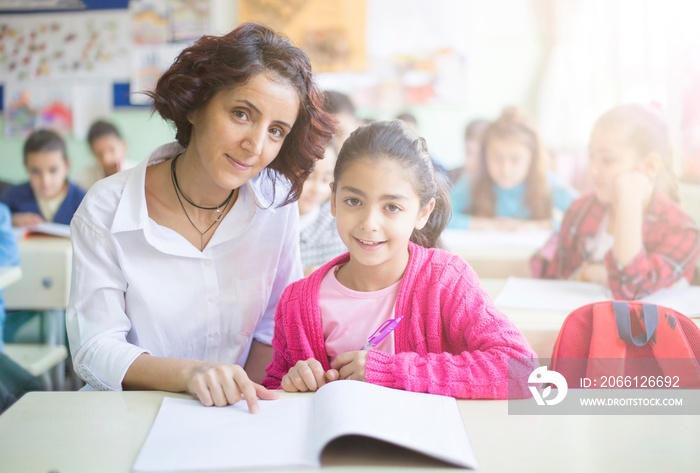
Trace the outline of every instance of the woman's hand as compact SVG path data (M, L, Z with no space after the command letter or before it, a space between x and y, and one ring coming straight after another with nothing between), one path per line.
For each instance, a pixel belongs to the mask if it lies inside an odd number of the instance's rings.
M276 399L277 395L258 384L251 381L242 367L237 365L215 362L203 362L193 369L187 380L187 390L198 398L204 406L224 406L235 403L244 398L247 403L250 413L257 413L259 409L258 399Z
M333 369L325 372L320 362L315 359L311 358L303 361L298 361L295 366L291 368L287 374L283 376L281 383L283 390L287 392L298 392L315 391L325 384L338 379L339 377L338 371Z
M342 353L336 358L332 364L332 368L339 372L339 379L352 379L362 381L366 381L365 377L366 363L368 351L364 350L356 351Z
M35 213L29 212L19 212L12 215L12 225L16 227L27 227L31 226L38 225L44 222L43 218L39 215Z

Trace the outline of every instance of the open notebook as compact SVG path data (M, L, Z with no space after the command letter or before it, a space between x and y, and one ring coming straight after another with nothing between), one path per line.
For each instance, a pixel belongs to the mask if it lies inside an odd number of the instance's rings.
M28 227L13 227L14 232L18 240L19 240L32 235L46 235L70 238L70 225L49 222L45 222L40 224Z
M259 414L249 414L244 402L221 408L203 406L196 400L165 398L150 432L133 466L134 472L187 471L204 471L211 470L320 467L320 458L325 447L334 440L345 436L358 435L391 443L459 467L478 468L455 398L402 391L356 381L345 380L332 382L321 387L314 396L297 396L271 401L261 401Z

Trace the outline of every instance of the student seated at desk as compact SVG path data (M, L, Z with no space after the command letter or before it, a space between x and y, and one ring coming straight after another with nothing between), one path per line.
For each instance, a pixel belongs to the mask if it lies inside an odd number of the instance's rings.
M593 191L574 202L564 218L560 234L553 237L531 260L534 277L565 279L571 278L608 285L616 299L634 300L666 287L687 285L692 280L700 249L700 229L677 203L675 180L670 168L672 153L669 131L665 119L660 111L648 106L629 104L612 109L599 118L593 129L589 144L590 156L589 172L594 186Z
M466 398L504 398L508 396L508 359L515 358L531 360L535 355L518 329L495 307L472 269L459 257L436 247L449 217L450 209L447 181L436 177L424 140L399 121L385 122L378 121L362 127L353 132L342 147L335 167L331 206L340 236L350 251L323 266L308 277L289 286L282 295L275 315L274 356L263 384L269 388L282 388L286 391L314 391L327 382L339 379L355 379L394 388ZM363 348L376 328L398 317L399 323L395 330L375 346Z
M338 125L333 136L333 144L338 151L344 142L352 131L362 125L362 121L358 118L355 106L351 99L348 95L341 92L331 90L324 92L324 107L337 121Z
M488 120L478 118L469 122L465 128L464 135L464 142L465 151L463 165L459 167L449 170L451 180L455 183L464 178L471 179L478 174L481 164L481 154L483 138L484 133L490 124Z
M44 222L54 222L68 225L85 195L85 191L68 180L69 161L64 140L55 131L40 129L32 133L25 142L23 152L25 166L29 175L29 182L9 188L0 195L0 201L6 204L12 213L12 224L16 227L23 227L37 225Z
M337 152L331 144L326 149L323 159L317 162L313 171L304 183L303 189L298 201L299 214L300 246L301 257L305 275L309 274L321 265L346 252L347 249L336 231L335 219L331 213L330 208L331 183L333 179L333 170L337 156Z
M451 192L452 205L455 211L448 227L458 229L519 231L524 230L543 230L557 227L561 216L576 197L576 193L562 182L555 174L547 171L545 151L534 123L523 111L514 107L505 109L497 120L488 126L484 133L481 154L481 163L475 177L464 175L456 182Z
M112 175L122 170L134 167L136 163L126 160L127 143L123 139L121 134L115 125L105 120L96 120L91 126L88 132L87 138L90 149L97 162L83 168L75 181L85 189L89 189L93 184L99 180Z

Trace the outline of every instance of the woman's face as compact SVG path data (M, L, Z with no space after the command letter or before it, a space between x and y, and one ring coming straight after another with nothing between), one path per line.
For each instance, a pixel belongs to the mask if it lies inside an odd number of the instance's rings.
M193 113L189 119L193 126L190 142L185 155L200 160L213 185L229 191L239 187L256 175L274 160L297 119L300 107L300 101L296 90L288 81L281 79L272 80L267 74L261 73L250 78L248 82L218 91L207 104Z
M494 138L485 143L486 149L486 160L488 172L495 183L500 187L504 189L510 189L524 182L527 178L532 162L533 157L529 147L514 139L508 139Z

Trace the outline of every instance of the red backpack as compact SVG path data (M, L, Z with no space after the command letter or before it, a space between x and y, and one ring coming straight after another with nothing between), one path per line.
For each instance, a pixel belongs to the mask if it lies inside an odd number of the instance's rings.
M660 306L636 302L606 301L580 307L568 315L561 328L555 344L550 368L566 378L569 387L604 388L700 388L700 329L692 320L674 310Z

